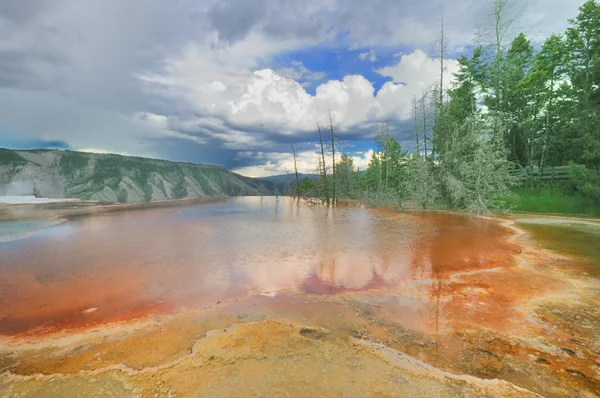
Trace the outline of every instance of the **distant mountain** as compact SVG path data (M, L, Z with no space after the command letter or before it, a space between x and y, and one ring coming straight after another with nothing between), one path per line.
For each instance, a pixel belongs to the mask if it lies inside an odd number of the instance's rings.
M108 202L136 202L205 197L255 195L267 195L271 194L268 184L230 172L219 166L195 164L109 154L96 154L62 150L12 150L0 148L0 195L34 195L51 198L78 198L84 200Z
M257 180L261 181L269 190L278 192L278 193L282 194L286 193L290 185L295 187L295 182L296 176L294 172L289 174L277 175L273 176L265 177L258 178ZM308 174L298 173L298 177L299 181L303 180L305 176L311 179L315 179L319 177L315 174Z
M260 179L277 183L285 183L289 181L294 181L295 183L295 177L296 179L295 173L291 173L289 174L277 175L273 176L265 177L260 178ZM310 179L314 179L318 178L318 175L314 174L308 174L298 173L298 177L300 181L301 180L306 176Z

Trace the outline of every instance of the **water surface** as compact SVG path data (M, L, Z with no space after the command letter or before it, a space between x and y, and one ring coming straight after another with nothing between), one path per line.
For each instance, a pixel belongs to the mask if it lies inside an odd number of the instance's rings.
M25 238L46 228L61 224L62 220L30 220L24 221L0 221L0 244L16 240Z
M505 241L510 231L489 220L441 213L403 213L359 207L339 207L335 209L318 206L299 206L289 199L248 197L230 199L182 208L115 212L72 218L69 222L41 230L33 236L1 245L0 306L0 333L11 334L35 329L46 330L131 318L152 311L171 311L180 307L208 304L251 292L273 295L284 289L298 289L310 294L334 294L400 287L430 289L433 281L446 279L450 273L487 269L510 264L516 249Z

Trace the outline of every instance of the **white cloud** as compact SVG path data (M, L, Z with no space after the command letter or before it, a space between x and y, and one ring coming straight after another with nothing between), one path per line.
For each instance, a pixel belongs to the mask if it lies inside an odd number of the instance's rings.
M388 119L401 122L407 120L412 96L420 96L425 88L431 85L438 79L439 61L430 58L421 49L409 54L403 55L397 64L377 71L382 75L392 77L393 82L387 82L376 92L372 84L361 75L349 75L340 80L331 80L316 87L315 94L311 95L295 80L269 69L258 70L251 74L245 73L232 74L229 70L210 70L208 74L196 66L205 62L200 51L187 51L183 57L170 60L164 75L143 76L146 81L162 83L169 93L179 93L186 98L191 109L210 116L209 120L219 120L220 126L204 126L195 119L196 133L216 138L222 136L208 130L228 130L238 135L235 139L242 145L254 146L252 140L262 145L260 134L247 133L257 129L272 134L292 136L303 132L314 131L317 123L326 124L328 111L332 112L336 127L342 132L349 132ZM446 64L445 83L449 84L453 74L457 69L457 61L449 59ZM304 66L299 62L292 65L298 70ZM219 82L219 90L214 90L215 82ZM223 55L230 59L238 56Z
M129 155L125 152L112 152L104 149L98 148L83 148L79 149L79 151L87 153L102 154L110 154L112 153L121 155L125 156Z
M353 155L351 156L353 160L353 163L354 167L359 169L360 170L366 170L368 166L374 152L371 148L367 151L359 154Z
M294 166L293 157L291 153L263 152L245 152L241 155L246 159L251 159L257 165L248 166L235 169L233 171L240 174L252 177L263 177L294 172ZM318 167L318 157L316 145L314 150L298 151L296 157L297 168L299 173L315 173Z
M258 164L250 166L241 167L233 170L234 172L251 177L265 177L275 175L279 175L294 172L294 165L292 153L264 152L255 152L247 151L240 154L241 157L247 160L251 160ZM296 156L296 162L299 173L308 174L317 172L320 156L316 144L313 150L297 151ZM354 167L362 170L366 169L371 158L373 149L365 152L353 154L352 156ZM326 162L330 165L331 157L328 155ZM336 157L336 163L340 158Z
M417 49L413 53L402 55L399 63L395 65L382 68L376 71L381 75L391 77L394 82L408 84L406 85L417 86L422 91L428 87L437 80L439 82L440 64L440 60L429 57L424 51ZM449 87L453 78L453 74L459 72L459 66L458 61L451 59L445 59L444 74L445 88Z

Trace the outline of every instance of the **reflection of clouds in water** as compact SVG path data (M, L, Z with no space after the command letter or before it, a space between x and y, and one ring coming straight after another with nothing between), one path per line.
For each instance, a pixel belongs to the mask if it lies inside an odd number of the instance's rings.
M329 256L322 260L318 266L317 274L320 280L332 286L342 287L349 289L355 289L360 288L368 284L373 277L375 271L373 262L367 256L360 254L348 255L338 254Z
M349 289L359 289L371 283L374 277L379 277L384 283L392 285L413 279L409 265L410 255L406 242L400 242L395 247L382 247L378 249L366 245L359 249L353 248L344 253L326 254L320 261L317 267L316 274L322 282L338 287L343 287Z
M264 292L275 292L284 288L297 285L310 273L313 266L313 260L304 258L287 257L285 258L274 259L255 262L248 267L246 269L253 288Z
M282 209L277 218L267 218L249 223L237 224L233 230L229 230L227 225L215 226L220 231L212 239L216 244L223 245L227 243L244 253L247 273L253 287L263 291L281 289L314 275L324 284L350 289L359 289L369 284L375 276L388 285L412 280L413 276L410 266L414 258L413 249L422 249L420 262L430 271L430 248L413 242L423 229L413 216L385 211L375 211L359 207L341 207L333 210L320 207L298 207L281 199Z
M27 308L38 308L46 303L60 313L92 307L121 311L161 301L174 305L192 305L246 293L250 290L274 293L291 286L307 287L317 293L333 294L349 290L391 288L401 285L424 297L436 297L437 303L443 303L443 292L437 284L418 285L419 280L441 280L447 270L456 271L469 267L489 266L502 251L498 229L442 214L398 213L392 211L351 207L298 206L288 198L262 198L234 198L176 210L158 209L119 212L79 217L59 226L45 229L34 239L25 239L18 245L4 247L2 259L7 265L0 277L0 283L8 283L12 291L5 291L6 305L14 316L21 311L17 297L27 297ZM10 282L32 274L44 276L44 290L36 292L27 283L17 284ZM198 212L211 213L211 209L229 209L238 206L242 211L222 211L220 216L197 217ZM65 297L64 301L57 302L54 297Z

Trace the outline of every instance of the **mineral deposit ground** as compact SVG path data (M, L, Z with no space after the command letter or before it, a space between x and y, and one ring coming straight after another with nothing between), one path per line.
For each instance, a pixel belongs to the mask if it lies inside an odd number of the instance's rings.
M399 212L355 206L326 207L301 205L287 199L255 197L215 200L205 203L70 216L60 222L11 220L3 223L2 233L11 238L1 240L0 307L0 397L134 396L138 397L236 396L504 396L591 397L600 395L600 224L597 220L520 215L493 219L441 212Z

